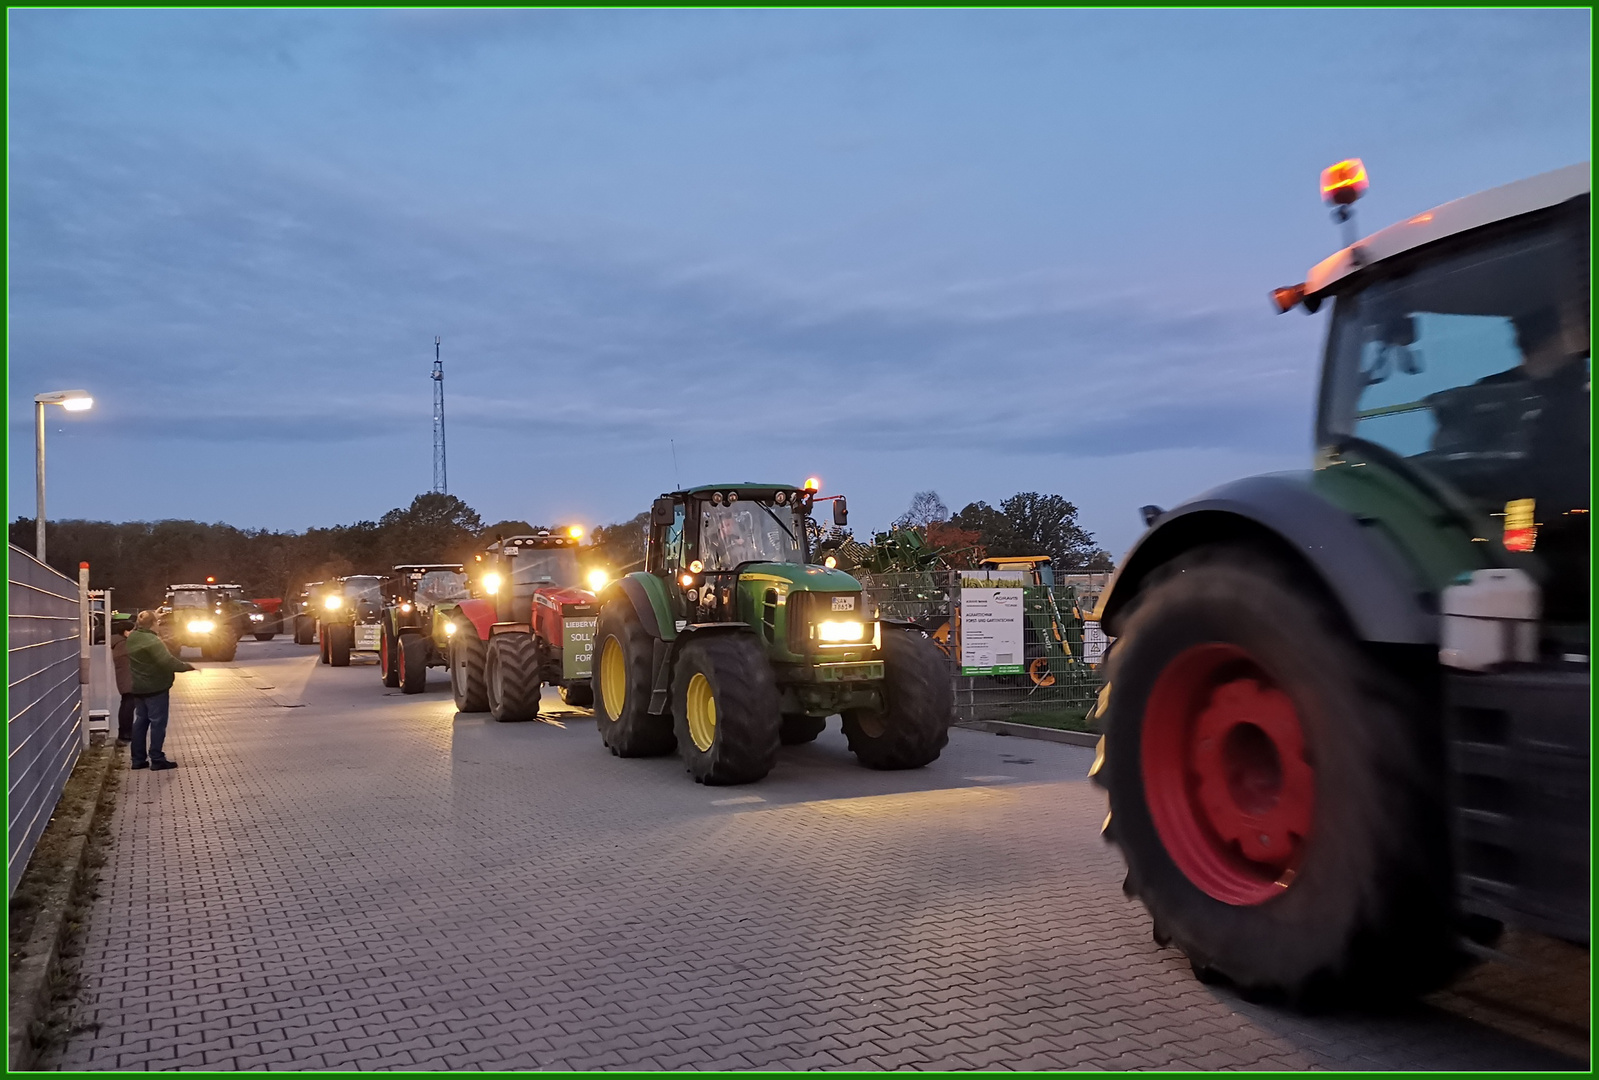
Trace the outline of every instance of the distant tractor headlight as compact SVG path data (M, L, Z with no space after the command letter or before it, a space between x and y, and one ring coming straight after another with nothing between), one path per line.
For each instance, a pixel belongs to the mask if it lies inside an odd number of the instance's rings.
M837 567L837 561L836 557L832 555L825 556L824 563L825 567L831 569Z
M213 631L216 627L215 622L208 619L194 620L187 623L187 628L190 633L208 633Z
M482 586L485 592L492 595L496 594L502 582L500 575L493 573L488 573L482 579Z
M343 603L342 597L334 595L326 597L324 601L324 607L328 610L335 610L341 607Z
M601 569L594 569L589 572L587 579L590 591L597 593L600 591L608 584L609 576L607 572Z
M414 609L412 603L402 603L399 610L403 613L411 613Z
M249 616L250 621L255 622L262 622L265 618L264 614L258 613L251 613Z
M858 620L826 620L817 625L817 638L823 642L860 642L866 637L865 624Z
M456 624L452 622L446 622L444 628L446 636L451 636L455 634L457 630Z

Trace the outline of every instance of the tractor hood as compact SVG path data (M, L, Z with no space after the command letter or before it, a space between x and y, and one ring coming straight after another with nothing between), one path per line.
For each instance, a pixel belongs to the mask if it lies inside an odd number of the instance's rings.
M740 581L767 581L787 583L789 592L817 592L828 593L861 592L862 586L853 576L843 571L820 566L789 563L752 563L745 566L740 573Z
M578 588L554 585L544 585L533 591L533 598L535 602L558 610L562 604L596 604L596 596L592 593Z

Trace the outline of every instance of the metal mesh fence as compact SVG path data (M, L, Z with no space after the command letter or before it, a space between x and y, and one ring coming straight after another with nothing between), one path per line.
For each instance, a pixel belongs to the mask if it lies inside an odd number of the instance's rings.
M9 891L14 891L36 844L56 806L81 750L82 707L79 585L15 547L9 547L8 659L9 663L8 848Z
M880 618L912 620L928 632L949 659L958 719L1009 719L1067 728L1086 728L1085 716L1100 690L1098 667L1084 660L1084 621L1093 612L1074 584L1034 585L1021 588L1020 655L1004 654L1003 674L962 674L962 574L959 570L934 572L854 575L862 582L866 610Z

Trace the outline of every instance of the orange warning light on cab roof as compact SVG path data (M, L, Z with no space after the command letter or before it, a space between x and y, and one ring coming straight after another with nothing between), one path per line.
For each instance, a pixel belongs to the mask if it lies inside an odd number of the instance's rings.
M1322 171L1320 185L1324 201L1330 204L1347 205L1357 201L1365 192L1369 185L1366 169L1361 159L1353 158L1336 163Z
M820 491L821 482L819 478L814 476L807 479L804 484L805 490L812 492Z
M215 576L207 576L206 583L210 584L215 583Z

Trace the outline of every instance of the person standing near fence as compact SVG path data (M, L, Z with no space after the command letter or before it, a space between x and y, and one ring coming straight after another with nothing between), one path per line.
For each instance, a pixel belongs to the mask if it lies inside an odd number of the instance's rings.
M128 637L127 646L132 678L132 692L136 702L132 733L131 768L157 771L175 768L177 764L166 757L163 750L169 711L170 690L176 673L195 670L193 666L173 656L154 630L157 619L155 611L146 610L139 613L136 628Z
M118 746L125 746L131 743L136 700L133 694L132 671L127 645L127 635L134 625L134 619L118 616L113 619L110 640L110 648L117 691L120 696L116 741Z

